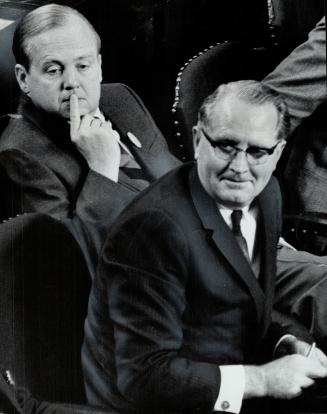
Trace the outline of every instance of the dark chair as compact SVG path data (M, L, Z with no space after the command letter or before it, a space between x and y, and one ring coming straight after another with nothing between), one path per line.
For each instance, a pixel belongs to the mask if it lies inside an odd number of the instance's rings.
M27 387L35 397L44 400L78 403L85 402L80 356L81 347L90 286L90 277L81 251L76 241L63 224L48 216L37 213L30 213L14 218L0 224L0 267L1 271L0 330L1 334L0 343L1 365L10 368L15 375L17 384Z
M212 46L190 59L181 69L178 75L175 92L175 99L172 110L176 132L176 139L178 142L180 152L179 156L184 161L193 159L192 126L196 123L198 110L204 98L216 89L218 85L235 80L246 79L262 79L274 66L274 55L269 53L265 48L254 48L248 45L237 42L225 42Z
M327 213L317 212L307 212L304 214L284 214L283 234L286 240L299 250L305 250L317 255L327 255Z

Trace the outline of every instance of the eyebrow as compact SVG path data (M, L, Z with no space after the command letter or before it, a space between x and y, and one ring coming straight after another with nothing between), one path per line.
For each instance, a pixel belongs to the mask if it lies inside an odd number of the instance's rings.
M49 65L54 64L62 66L62 62L58 61L60 60L54 59L50 59L48 58L42 61L41 62L41 66L44 67Z
M220 136L218 140L211 138L206 131L202 128L201 129L202 131L207 140L213 145L217 145L217 146L222 143L229 143L236 147L236 145L240 142L236 140L236 139L228 137L228 135L222 136ZM247 149L248 148L250 148L260 150L270 151L275 148L278 144L278 141L275 146L271 147L265 147L254 145L248 145Z
M45 57L45 60L41 59L42 65L42 66L51 63L62 65L65 64L57 57L53 57L49 56L51 57ZM86 55L83 55L78 57L73 61L77 62L83 60L93 59L95 55L89 54ZM95 59L97 56L96 54Z
M92 54L87 54L89 55L84 55L77 58L74 60L76 61L88 59L92 59L94 58L94 55ZM96 58L97 58L97 54L95 57Z

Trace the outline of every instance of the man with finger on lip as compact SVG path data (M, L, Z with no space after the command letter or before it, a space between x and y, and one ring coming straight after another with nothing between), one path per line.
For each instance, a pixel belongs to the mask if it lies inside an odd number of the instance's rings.
M26 15L17 26L13 41L13 49L16 60L15 74L23 95L16 115L11 119L0 140L0 163L10 181L13 198L8 201L10 214L36 211L46 213L60 219L73 218L69 223L82 239L85 230L98 251L108 228L126 204L151 182L179 163L169 152L165 140L138 96L123 84L101 84L102 79L100 50L101 42L98 35L85 17L70 7L54 4L50 4L35 9Z

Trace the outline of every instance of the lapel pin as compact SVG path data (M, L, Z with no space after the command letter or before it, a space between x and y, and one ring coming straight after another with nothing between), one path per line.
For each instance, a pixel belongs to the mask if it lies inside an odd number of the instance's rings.
M133 133L129 132L127 132L127 135L130 140L136 147L141 148L142 146L141 142L139 140Z
M7 383L8 384L12 386L16 385L15 384L14 380L13 379L10 371L8 370L6 370L5 373L5 379Z

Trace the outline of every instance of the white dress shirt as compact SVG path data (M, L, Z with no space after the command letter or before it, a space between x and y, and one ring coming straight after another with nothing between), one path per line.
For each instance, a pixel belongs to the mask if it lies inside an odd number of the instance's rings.
M259 211L258 207L256 206L250 208L247 206L242 209L243 215L241 219L240 225L242 234L245 239L247 243L248 250L250 259L253 260L254 252L255 241L256 237L255 238L257 227L257 222ZM231 217L233 210L220 206L218 206L220 212L224 220L228 226L232 229L232 222Z
M214 407L214 411L229 411L227 412L238 414L240 411L244 394L245 384L245 375L243 365L220 365L221 381L219 395ZM258 207L249 208L249 207L242 208L243 215L240 224L242 234L246 241L250 258L252 261L254 254L255 238L257 227ZM232 229L232 222L231 217L233 210L219 205L217 206L226 224Z
M220 365L221 377L221 382L219 395L214 407L214 411L227 411L231 413L238 414L240 411L244 394L245 384L245 376L244 367L241 365ZM248 206L242 209L243 215L240 224L242 234L247 243L249 255L251 262L254 258L257 224L259 213L258 206L255 205L250 207ZM232 222L231 217L233 210L222 206L218 204L218 208L226 224L232 229ZM287 247L296 250L281 237L279 240L279 244ZM276 347L286 338L290 335L285 335L277 342ZM260 256L256 259L260 261Z

